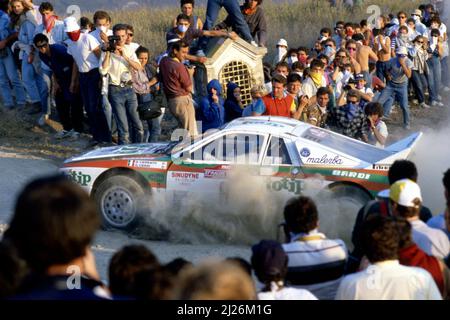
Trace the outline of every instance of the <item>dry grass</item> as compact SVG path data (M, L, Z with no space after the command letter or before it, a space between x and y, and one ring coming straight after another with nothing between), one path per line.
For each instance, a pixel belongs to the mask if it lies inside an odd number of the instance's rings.
M299 0L288 3L276 4L270 0L266 0L263 5L268 23L269 29L268 33L269 57L274 53L271 47L280 38L285 38L291 46L295 47L312 45L322 27L333 27L334 23L339 20L358 22L363 19L368 19L372 13L367 13L367 8L371 5L378 5L381 9L381 14L396 13L400 10L404 10L408 13L419 6L419 1L366 0L362 6L352 9L343 7L331 8L327 0ZM113 22L123 22L132 24L135 28L136 40L150 49L154 56L166 50L165 35L175 17L180 13L177 7L172 8L143 9L127 11L112 11ZM202 6L195 10L200 17L205 17L205 10ZM222 10L220 18L225 16L226 11Z

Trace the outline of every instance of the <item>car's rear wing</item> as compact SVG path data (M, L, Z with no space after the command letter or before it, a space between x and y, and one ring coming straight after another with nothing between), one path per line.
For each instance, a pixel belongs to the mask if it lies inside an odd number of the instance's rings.
M397 142L392 144L384 149L393 153L393 155L389 157L378 162L379 163L387 163L392 162L398 159L407 159L410 155L412 151L419 141L423 134L422 132L417 132Z

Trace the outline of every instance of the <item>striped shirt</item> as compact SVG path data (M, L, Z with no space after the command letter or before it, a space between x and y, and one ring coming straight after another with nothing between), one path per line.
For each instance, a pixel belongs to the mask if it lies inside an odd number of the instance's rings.
M345 243L341 240L335 240L327 239L325 235L314 230L307 234L297 235L292 238L292 242L282 245L289 258L288 265L288 272L286 280L290 285L308 290L320 299L333 299L345 269L348 253Z

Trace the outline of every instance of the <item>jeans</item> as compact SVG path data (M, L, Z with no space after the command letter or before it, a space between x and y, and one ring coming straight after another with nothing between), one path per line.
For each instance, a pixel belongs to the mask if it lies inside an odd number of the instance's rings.
M100 142L111 142L111 135L108 128L105 115L101 106L100 81L101 77L98 68L96 68L88 72L79 74L80 89L83 102L88 118L89 127L94 140Z
M24 52L22 62L22 79L25 89L29 96L32 103L41 103L43 109L47 103L49 92L49 88L46 83L44 79L42 74L42 70L36 70L37 62L32 63L28 63L28 54Z
M450 87L450 77L448 73L449 71L448 60L448 56L441 59L441 74L442 82L443 86Z
M372 76L369 71L363 71L362 73L364 76L365 82L366 80L366 86L364 87L368 88L372 88Z
M424 91L427 86L427 80L425 74L421 73L420 73L416 70L412 70L412 82L414 90L418 99L419 103L421 103L425 102L425 96Z
M208 0L207 4L206 19L203 30L210 30L214 27L214 23L216 22L220 9L224 7L231 19L236 31L245 41L249 42L253 41L249 27L242 14L238 0Z
M80 93L70 93L69 86L60 84L60 89L56 92L55 97L56 108L64 130L69 131L73 129L78 132L82 132L83 128L83 105Z
M106 95L102 95L102 106L106 119L109 131L110 131L112 136L117 134L117 127L115 119L112 110L112 108L107 95L105 94Z
M432 89L434 92L435 97L436 95L436 100L440 93L441 81L441 65L440 58L437 56L433 56L433 57L427 60L428 68L432 70L433 78L432 84L431 82L429 86L433 86Z
M143 126L137 111L138 103L136 95L131 86L123 87L111 85L109 87L108 97L111 104L112 110L113 113L117 122L119 145L130 143L130 134L128 122L131 124L134 134L133 143L139 143L143 142L144 133Z
M148 130L145 141L150 142L157 142L160 140L161 130L161 123L164 116L165 110L165 108L161 108L162 112L162 113L158 118L150 119L152 120L147 120Z
M47 99L44 100L45 96L42 100L41 98L42 109L42 113L45 114L49 115L51 112L51 98L49 93L50 89L52 86L52 71L50 70L42 69L42 74L43 80L45 83L48 89L47 94Z
M23 85L19 77L17 70L11 50L8 47L6 50L8 56L0 58L0 93L2 97L5 107L10 108L14 107L14 102L13 97L11 94L11 90L10 83L11 83L14 93L16 100L17 105L24 105L26 102L26 96Z
M388 62L385 62L379 61L377 62L376 63L376 76L384 82L385 81L385 77L386 67Z
M384 111L384 116L388 117L392 109L393 101L398 101L402 110L403 114L403 122L404 126L408 126L410 123L409 113L408 92L408 82L401 84L397 84L392 82L388 82L387 86L382 92L378 102L383 105Z

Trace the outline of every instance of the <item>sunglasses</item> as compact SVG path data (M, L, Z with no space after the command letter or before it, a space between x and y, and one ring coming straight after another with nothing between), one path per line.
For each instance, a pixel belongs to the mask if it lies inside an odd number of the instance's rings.
M39 45L35 45L35 47L39 49L42 48L46 47L47 45L47 43L46 43Z
M402 19L406 19L408 17L404 16L400 16L399 18Z
M425 44L424 43L423 41L417 41L417 43L421 44Z

